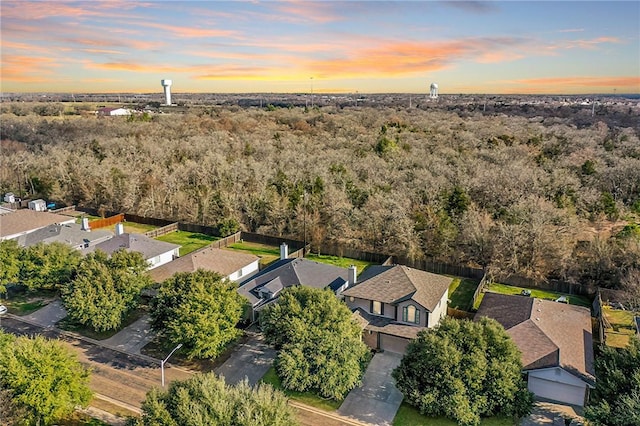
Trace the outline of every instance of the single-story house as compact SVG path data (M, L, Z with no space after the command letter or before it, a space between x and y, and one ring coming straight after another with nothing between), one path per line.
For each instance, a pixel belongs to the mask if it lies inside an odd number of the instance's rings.
M302 258L289 259L286 244L282 244L281 249L281 258L270 266L240 283L238 293L246 298L251 309L247 310L249 317L252 321L256 320L260 310L277 300L281 291L286 288L301 285L322 289L328 288L337 294L356 281L356 268L353 266L347 269Z
M542 299L492 293L485 293L475 318L485 316L497 320L506 330L521 351L523 368L527 376L529 390L539 397L577 406L584 406L590 391L595 385L594 360L590 309Z
M105 230L98 230L92 231L83 229L82 225L72 223L66 224L53 224L29 233L16 237L17 241L20 246L27 247L41 243L50 244L48 243L58 242L66 244L76 249L80 249L87 248L105 241L113 237L113 233Z
M8 239L13 239L53 224L70 224L75 222L75 218L68 216L61 215L48 212L42 212L26 209L19 209L0 214L0 241Z
M347 289L342 293L348 306L354 311L354 317L364 328L363 341L373 349L399 353L404 353L409 342L416 337L419 331L436 326L447 313L448 291L452 278L400 265L390 266L370 266L359 277L360 283Z
M106 108L102 108L98 109L97 114L100 116L126 116L131 115L131 111L129 109L123 108L114 108L104 107Z
M100 250L110 255L116 251L123 249L133 252L140 252L145 260L149 263L149 270L153 269L170 262L179 257L179 245L174 244L153 239L141 234L125 233L119 233L122 228L116 225L116 236L100 243L89 247L82 250L83 253L88 253L96 250Z
M259 270L259 257L254 255L230 250L225 250L217 248L206 247L200 250L192 252L151 270L150 275L153 280L159 283L164 281L179 272L194 272L199 269L216 272L226 277L232 281L238 281L246 278Z

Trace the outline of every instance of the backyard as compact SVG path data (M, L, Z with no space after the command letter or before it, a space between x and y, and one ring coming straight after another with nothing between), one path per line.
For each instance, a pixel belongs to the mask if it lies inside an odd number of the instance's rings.
M619 348L625 347L629 344L629 340L636 332L634 321L634 314L632 311L612 309L610 306L603 306L603 314L610 327L605 328L605 341L607 346Z
M455 277L450 286L448 293L448 297L450 300L449 307L464 311L471 311L473 303L473 296L479 283L476 281L471 279Z
M591 302L588 297L579 295L562 293L540 289L532 289L507 285L498 283L492 283L488 285L488 291L491 292L509 295L521 295L523 291L530 291L529 297L538 298L548 300L555 300L563 296L567 298L569 304L591 308ZM485 293L481 293L473 307L474 309L478 308Z
M350 258L333 256L329 255L319 255L310 253L305 256L306 259L314 261L321 263L328 264L344 268L347 268L352 265L356 266L358 275L360 274L368 267L375 264L375 263Z
M226 249L250 253L260 257L260 269L262 269L280 258L280 248L263 244L241 241L228 245Z
M157 240L180 245L179 255L182 256L207 246L214 241L219 240L219 237L216 237L204 234L178 230L156 238Z

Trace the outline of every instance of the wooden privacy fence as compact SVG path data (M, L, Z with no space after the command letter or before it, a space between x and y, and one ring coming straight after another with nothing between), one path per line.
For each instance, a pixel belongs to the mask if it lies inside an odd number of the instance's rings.
M178 223L173 223L168 225L155 229L145 232L144 235L151 238L155 238L174 232L178 230Z
M231 244L232 244L241 240L241 232L236 232L236 233L229 236L213 242L207 247L220 248L226 247Z
M471 309L473 309L476 305L478 299L484 288L487 283L487 275L485 272L485 274L482 278L475 291L473 296L472 301Z
M90 229L97 229L107 227L123 221L125 220L125 214L120 213L116 215L109 217L101 219L97 219L89 222Z

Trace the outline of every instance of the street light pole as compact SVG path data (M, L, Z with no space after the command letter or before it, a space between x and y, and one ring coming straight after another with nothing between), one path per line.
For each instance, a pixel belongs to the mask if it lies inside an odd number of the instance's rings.
M183 346L182 342L173 349L165 359L161 361L161 382L163 389L165 385L164 366L164 365L174 352Z

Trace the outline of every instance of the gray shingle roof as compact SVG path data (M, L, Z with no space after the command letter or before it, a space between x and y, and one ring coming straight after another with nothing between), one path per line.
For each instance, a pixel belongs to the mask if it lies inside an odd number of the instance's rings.
M559 366L574 374L590 384L594 384L593 348L590 310L587 308L534 298L493 293L486 293L475 317L476 319L484 316L495 319L503 325L522 353L523 366L526 370Z
M436 307L445 292L447 292L453 278L431 273L401 265L391 266L371 266L360 275L361 283L344 291L342 295L393 304L410 299L432 312Z
M348 279L348 269L320 263L306 259L297 258L277 261L271 266L241 283L238 289L238 293L246 297L254 308L267 301L260 297L260 288L265 287L268 289L285 288L298 285L303 285L316 288L323 289L327 287L337 288L344 284Z
M16 239L20 246L27 247L41 243L47 243L59 242L69 245L74 248L81 248L87 245L93 245L106 240L114 236L111 232L103 230L87 231L82 230L81 224L53 224L21 236Z
M193 272L200 269L216 272L221 274L227 276L252 263L259 259L257 256L230 250L225 250L208 247L203 249L193 252L151 270L150 275L155 282L162 282L179 272Z
M99 249L109 255L118 250L123 249L130 251L140 252L146 260L150 259L178 248L181 246L174 244L152 239L141 234L124 233L116 236L108 240L83 250L83 252L91 252Z

